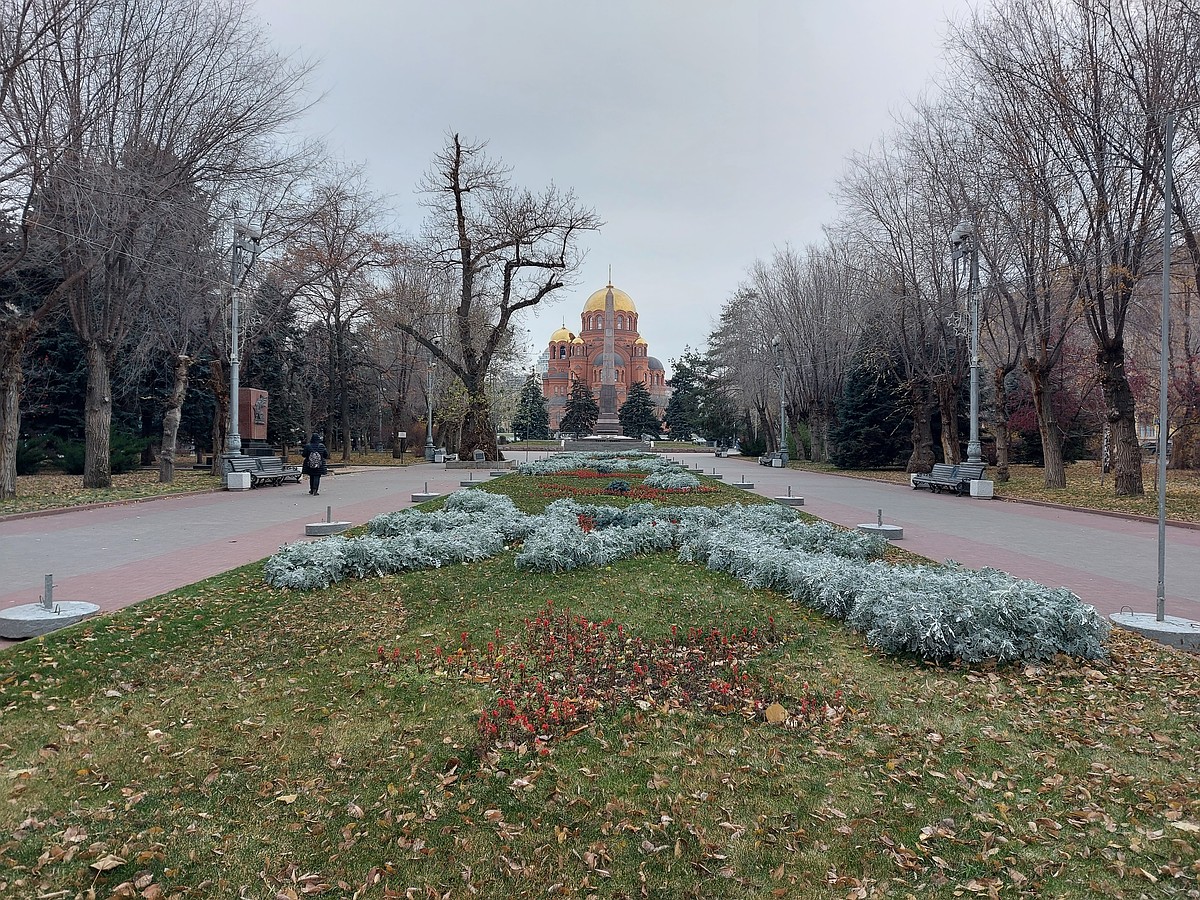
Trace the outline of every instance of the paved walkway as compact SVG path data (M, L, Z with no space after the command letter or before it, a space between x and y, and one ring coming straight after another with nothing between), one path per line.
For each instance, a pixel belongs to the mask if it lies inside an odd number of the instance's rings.
M270 555L283 544L304 538L305 523L324 521L329 506L334 518L360 524L377 514L411 507L411 494L426 488L437 493L454 491L469 472L420 463L403 468L354 469L322 479L320 497L309 497L306 484L196 495L99 508L81 508L47 516L0 521L0 609L39 600L46 574L54 574L56 600L87 600L111 611ZM723 474L725 482L753 481L756 493L771 497L792 493L805 498L805 511L845 526L874 521L882 508L885 523L902 525L905 537L900 546L938 561L952 559L972 567L991 566L1053 586L1068 587L1105 614L1124 609L1153 612L1157 580L1157 524L1078 511L940 495L867 480L766 467L738 458L718 459L708 454L680 454L674 458ZM1200 619L1200 530L1167 527L1167 613L1193 619ZM545 454L518 452L510 455L519 461Z

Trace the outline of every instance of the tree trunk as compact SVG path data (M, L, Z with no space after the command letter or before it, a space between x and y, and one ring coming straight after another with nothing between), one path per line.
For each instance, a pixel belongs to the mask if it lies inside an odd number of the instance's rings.
M1062 433L1057 423L1049 386L1047 382L1048 374L1041 365L1032 360L1027 360L1025 366L1030 382L1031 392L1038 424L1044 463L1044 484L1046 488L1061 489L1066 487L1065 467L1062 451Z
M348 325L340 320L341 311L339 302L338 309L338 322L336 332L337 379L339 383L339 412L340 428L343 440L342 459L343 463L349 463L351 459L350 383L350 374L347 369L346 332Z
M20 434L20 403L23 380L21 363L28 332L23 329L16 329L5 334L0 347L0 500L16 497L16 463L17 445Z
M811 437L811 427L807 418L801 417L788 410L788 422L789 426L787 439L790 457L793 461L805 461L807 456L804 442L795 429L795 423L801 422L809 427Z
M101 343L93 341L87 344L85 352L88 372L85 402L85 458L83 484L84 488L110 488L112 483L110 454L112 406L108 352Z
M936 459L933 449L932 429L929 412L928 396L922 386L914 385L910 390L910 414L912 422L911 440L913 449L906 470L908 474L930 472Z
M1171 439L1172 447L1167 464L1171 469L1187 470L1195 468L1200 456L1200 382L1197 371L1198 360L1193 349L1192 330L1192 290L1185 290L1182 294L1176 329L1180 336L1180 357L1184 374L1181 388L1182 398L1179 415L1173 417L1177 423L1175 435L1167 434ZM1195 234L1187 231L1189 250L1195 255L1194 243Z
M223 476L221 457L225 451L230 386L223 359L214 357L210 364L209 383L215 399L214 417L212 425L212 458L211 475Z
M481 382L472 390L468 388L467 406L461 429L458 452L461 457L471 457L475 450L483 450L486 458L491 461L498 461L499 457L495 433L493 429L488 398Z
M1106 417L1110 425L1113 445L1114 473L1114 487L1116 496L1139 496L1144 494L1140 451L1137 439L1134 397L1125 373L1123 344L1118 340L1097 349L1097 360L1106 408Z
M991 427L995 440L997 460L996 470L993 477L994 481L1004 483L1010 481L1010 453L1009 424L1005 401L1005 379L1008 373L1004 368L995 368L993 372L994 395L996 399Z
M827 412L819 406L810 416L809 422L811 443L811 458L813 462L829 463L829 417Z
M962 460L962 454L958 424L958 381L946 375L933 378L934 388L941 420L941 442L944 460L948 464L959 464Z
M181 418L181 410L186 394L189 376L190 358L182 354L176 358L173 374L173 385L165 409L162 430L162 446L159 462L159 483L173 483L178 430Z
M401 439L398 434L404 430L404 418L406 411L403 396L399 396L390 404L391 420L391 434L390 441L392 449L392 455L394 459L402 459L402 450L408 439Z
M1200 410L1194 405L1190 405L1183 410L1189 424L1182 425L1170 436L1171 442L1171 451L1168 457L1168 465L1170 469L1187 470L1197 468L1197 463L1200 459L1200 429L1194 423L1200 414Z

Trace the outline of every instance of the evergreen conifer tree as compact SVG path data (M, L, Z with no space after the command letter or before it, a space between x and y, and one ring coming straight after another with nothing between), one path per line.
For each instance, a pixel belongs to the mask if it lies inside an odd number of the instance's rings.
M702 380L699 368L700 361L695 354L689 351L680 359L671 361L673 373L672 382L672 395L665 412L665 422L672 440L689 441L693 433L701 429L701 413Z
M648 433L657 435L662 424L655 414L653 402L646 386L642 381L636 381L630 387L627 398L617 414L624 435L634 438L640 438L642 434Z
M536 377L531 374L523 385L516 412L513 419L513 429L518 438L524 440L542 440L550 438L548 413L541 387Z
M898 385L890 370L883 370L861 357L848 374L843 395L838 407L837 421L830 435L834 447L830 460L840 468L878 468L891 465L904 457L906 416L897 403Z
M571 434L577 439L592 433L599 418L599 408L595 396L586 382L577 378L572 384L572 388L567 401L565 413L560 423L560 430Z

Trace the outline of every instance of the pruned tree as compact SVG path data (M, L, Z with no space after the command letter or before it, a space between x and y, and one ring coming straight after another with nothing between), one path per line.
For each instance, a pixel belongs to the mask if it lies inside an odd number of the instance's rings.
M468 396L460 452L483 450L489 460L499 458L486 389L486 378L499 348L508 339L514 316L550 298L577 274L582 258L579 241L602 225L594 211L581 205L572 192L551 185L539 194L512 185L509 170L485 154L486 144L466 142L457 134L451 134L419 186L428 215L424 243L431 267L453 274L454 295L446 310L454 340L438 345L419 314L400 325L447 367L462 383Z

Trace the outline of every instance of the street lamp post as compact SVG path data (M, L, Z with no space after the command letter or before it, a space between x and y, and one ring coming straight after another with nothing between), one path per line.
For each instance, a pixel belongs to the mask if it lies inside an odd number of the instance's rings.
M780 414L780 438L778 454L782 464L786 465L789 460L789 452L787 436L786 404L785 400L786 390L786 372L784 362L784 352L782 335L777 334L772 341L772 346L776 356L776 367L779 374Z
M226 445L226 458L241 456L241 440L239 432L239 411L238 407L239 383L239 288L258 255L262 234L261 230L244 222L234 222L234 239L232 249L230 277L231 291L231 332L229 426Z
M1160 373L1157 442L1157 557L1156 622L1165 622L1166 485L1166 470L1169 429L1168 406L1169 368L1170 293L1171 242L1173 191L1173 148L1175 111L1168 111L1164 117L1163 194L1164 198L1162 246L1163 261L1160 320Z
M979 250L977 233L974 224L965 219L955 227L950 236L953 260L969 258L968 300L970 321L970 430L967 448L967 463L982 463L981 444L979 434L979 347L980 319L978 258Z
M432 422L433 400L433 375L436 362L431 349L428 356L427 371L427 436L425 448L425 458L427 462L432 462L434 458L434 448ZM432 339L433 344L439 344L440 340L437 336Z

